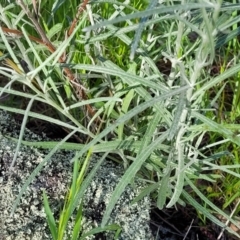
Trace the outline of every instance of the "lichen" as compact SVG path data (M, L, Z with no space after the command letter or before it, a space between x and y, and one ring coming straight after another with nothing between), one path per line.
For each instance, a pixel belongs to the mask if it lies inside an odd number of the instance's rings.
M6 112L0 110L0 212L0 239L12 240L25 239L38 240L51 239L50 233L46 221L43 207L42 190L45 189L49 198L50 205L54 211L54 216L58 217L61 208L64 202L64 197L71 181L72 165L70 161L73 157L75 153L72 151L66 151L62 150L55 153L50 162L38 175L32 183L30 184L22 198L20 204L11 218L10 214L14 202L22 186L26 180L39 163L43 160L48 151L25 146L21 146L13 171L10 174L9 170L16 148L16 143L5 137L7 135L18 138L20 128L15 122ZM131 205L130 203L143 186L141 182L136 181L134 187L128 186L123 194L118 201L112 213L108 224L114 223L119 224L122 228L120 239L128 240L135 239L153 239L151 231L149 227L149 215L150 201L148 197L143 198L139 203ZM101 223L102 217L112 193L124 172L122 166L115 164L107 159L99 168L96 175L86 191L84 197L84 204L83 231L86 232ZM26 129L24 136L24 140L35 141L42 141L43 137L37 135ZM94 156L91 161L90 170L98 160L98 156ZM114 236L110 231L103 235L107 239L111 240ZM74 224L70 223L69 232ZM93 236L87 239L94 239ZM74 216L70 219L74 220Z

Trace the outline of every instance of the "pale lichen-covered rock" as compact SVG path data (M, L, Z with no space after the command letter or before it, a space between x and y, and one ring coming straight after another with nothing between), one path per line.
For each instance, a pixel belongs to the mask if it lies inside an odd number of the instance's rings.
M21 188L26 180L39 163L41 163L45 155L49 151L43 150L38 150L34 148L25 146L21 146L17 156L13 171L9 173L9 168L12 162L16 148L16 143L6 137L6 135L10 136L17 137L19 132L19 128L11 117L4 112L0 112L0 191L0 217L1 221L0 226L0 239L25 239L37 239L50 239L48 228L45 219L45 215L42 202L42 190L46 189L48 195L52 206L54 206L55 211L63 202L64 196L71 179L71 166L67 159L72 157L73 153L64 151L60 151L54 155L49 164L37 176L27 189L22 198L20 204L11 218L10 214L15 200L18 195ZM35 135L28 130L26 130L25 139L28 140L37 141L44 140L39 136Z
M20 203L13 216L9 217L14 202L23 184L40 162L42 162L45 156L50 151L44 150L39 150L32 147L22 146L19 151L13 172L9 173L9 167L13 159L17 144L5 136L6 135L17 138L19 133L20 127L16 125L15 121L4 111L0 111L0 240L23 240L36 240L51 239L50 233L47 226L42 201L42 190L45 189L49 198L50 205L54 211L54 216L58 217L61 208L64 202L64 197L71 180L72 166L69 162L76 153L62 150L54 154L50 161L29 186L23 196ZM130 203L143 186L140 182L136 182L134 186L128 186L117 203L111 215L109 224L114 223L119 224L122 228L120 239L129 240L133 239L136 240L154 239L149 227L149 217L150 199L146 197L138 203L131 205ZM111 195L123 173L122 167L106 159L100 167L91 183L87 189L84 196L84 208L83 231L85 232L99 225ZM44 138L25 130L24 140L38 141L42 141ZM113 239L113 234L109 232L87 239ZM94 156L91 161L90 170L98 160L99 156Z

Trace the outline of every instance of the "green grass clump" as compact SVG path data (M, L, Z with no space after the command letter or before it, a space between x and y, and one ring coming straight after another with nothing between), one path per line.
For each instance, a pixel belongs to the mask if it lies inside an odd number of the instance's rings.
M68 229L69 221L76 207L76 215L74 225L71 233L66 238L74 240L79 239L84 239L89 236L106 231L117 231L116 236L120 233L120 228L117 224L112 224L108 226L103 227L99 227L89 231L89 232L82 234L80 233L84 230L82 229L83 207L83 203L82 199L78 205L79 200L79 196L84 190L82 189L84 184L83 183L84 177L91 155L91 150L90 150L85 160L81 164L79 160L74 162L73 177L71 186L65 198L65 202L59 218L58 222L54 219L45 191L43 192L44 206L45 212L47 217L47 221L51 232L51 234L54 240L60 240L64 238Z
M234 235L240 237L228 224L238 225L234 215L239 212L238 201L238 192L239 172L238 149L240 142L238 134L239 126L235 125L239 116L239 75L240 65L237 58L239 23L239 18L236 14L239 5L223 1L210 1L195 3L183 1L159 3L153 0L148 3L140 1L111 1L83 2L83 12L76 1L63 1L59 4L51 1L41 1L38 12L33 10L33 6L30 1L27 7L4 3L0 4L1 38L0 46L2 63L0 73L9 79L9 84L0 88L1 94L6 93L28 99L25 109L17 109L11 105L1 104L0 108L9 111L24 115L18 145L23 144L52 148L45 161L50 161L50 156L60 148L76 150L76 157L70 161L75 162L87 153L91 148L93 152L108 153L108 157L125 166L125 173L116 188L103 217L101 226L104 227L108 222L111 211L127 185L135 178L142 178L148 185L135 201L150 194L159 209L189 204L193 206L202 220L208 219ZM59 143L28 143L21 140L28 117L44 120L61 126L69 134ZM50 116L46 116L41 112L34 111L34 102L43 104L53 110ZM41 169L41 164L26 182L17 200L15 207L27 186ZM78 143L66 143L67 139L73 135L78 139L83 139ZM230 101L226 101L227 95L226 86L230 86L233 96ZM30 69L24 72L24 67L19 64L23 58ZM25 88L10 88L14 83ZM69 31L76 15L76 25ZM217 201L221 193L224 197L222 202ZM43 34L34 25L40 26ZM10 33L10 29L20 30Z

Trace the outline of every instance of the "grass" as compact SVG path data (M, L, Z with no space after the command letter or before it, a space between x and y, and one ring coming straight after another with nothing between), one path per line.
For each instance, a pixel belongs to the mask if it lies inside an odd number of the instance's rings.
M45 191L43 191L44 207L47 218L47 220L52 236L54 240L63 239L67 231L67 227L69 223L68 223L74 211L76 202L78 206L74 224L71 234L67 237L73 240L80 239L84 239L88 236L106 231L107 230L114 231L114 230L119 232L120 228L121 229L118 225L114 224L108 225L109 226L95 228L84 234L80 235L82 230L82 226L81 226L83 214L83 200L81 200L79 205L78 193L80 193L80 189L83 188L83 184L84 176L86 170L91 156L91 150L90 150L84 162L80 164L80 161L74 161L73 177L71 186L65 198L65 202L57 224L56 220L55 220L46 195Z
M238 119L239 115L239 69L238 52L239 44L237 39L239 18L236 13L240 5L224 1L206 1L202 3L180 2L166 2L160 6L153 0L149 3L140 1L114 1L89 2L84 1L81 9L77 1L70 1L55 2L42 0L38 11L34 11L33 2L17 5L3 1L0 6L1 37L0 48L1 65L0 74L8 78L9 84L0 87L0 94L8 94L17 98L24 109L17 108L10 102L0 104L1 109L22 114L23 118L17 151L22 144L45 147L52 149L44 162L50 161L53 154L60 148L76 150L76 158L69 160L76 164L77 159L83 159L91 148L93 152L106 153L115 161L126 166L125 173L114 191L103 217L101 227L106 226L114 206L128 184L135 178L143 178L148 184L136 200L150 194L159 209L171 208L177 205L192 205L196 210L200 219L206 224L206 218L235 236L240 237L238 233L231 228L229 224L239 226L235 217L239 212L238 192L239 170L238 148L240 143ZM56 124L63 128L68 134L61 142L51 143L29 143L22 141L28 117L35 118ZM28 185L41 170L44 164L41 164L26 181L13 208L13 212ZM44 112L36 111L36 105L41 104L52 113L46 116ZM74 136L78 143L66 143L69 136ZM17 152L11 166L13 167L17 157ZM50 211L45 197L45 207ZM216 75L212 74L215 66ZM56 230L51 234L56 237ZM78 19L73 26L76 15ZM111 156L111 152L118 155ZM162 66L166 71L162 72Z

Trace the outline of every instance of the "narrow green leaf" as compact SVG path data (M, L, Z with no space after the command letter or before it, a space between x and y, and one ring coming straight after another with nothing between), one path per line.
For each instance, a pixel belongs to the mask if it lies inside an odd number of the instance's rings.
M86 237L99 233L106 231L116 231L122 228L118 225L116 224L112 224L104 227L98 227L91 230L85 234L83 234L80 238L80 240L84 240Z
M207 81L205 85L203 86L193 94L192 99L195 99L204 92L205 92L211 88L217 85L224 80L228 78L229 78L235 74L237 74L240 70L240 63L237 64L228 69L224 72L220 74L216 77L214 78L210 80L212 81Z
M82 225L81 226L82 217L83 201L81 201L81 203L77 212L76 219L75 217L75 222L73 232L72 239L70 240L77 240L81 231Z
M186 86L185 86L178 89L170 91L169 92L158 97L156 97L137 106L123 116L116 120L113 124L108 126L108 128L104 129L99 135L95 137L92 141L85 145L79 153L79 157L91 147L93 146L105 136L110 132L114 130L117 126L133 117L137 114L143 111L149 107L154 105L156 103L162 101L167 98L171 96L179 93L188 89L190 87Z
M168 140L172 140L175 136L179 128L179 125L181 121L181 117L185 107L186 99L186 95L185 93L181 93L179 96L178 104L177 105L172 124L170 128L168 139Z
M157 202L157 206L160 210L163 209L166 203L167 195L169 191L169 180L171 172L171 169L169 168L165 169L167 170L166 174L162 177L161 182L158 184L161 186L159 186Z
M51 210L49 204L46 193L45 194L45 190L43 190L43 195L44 207L45 211L48 224L49 228L50 228L51 234L54 240L57 240L58 238L56 223Z
M56 24L50 29L49 30L47 33L47 36L49 40L56 34L60 32L61 32L62 27L63 27L62 23L58 23Z
M145 23L147 22L149 16L147 17L142 17L140 20L139 26L138 27L135 33L135 34L131 47L130 60L133 60L134 58L135 53L137 49L140 39L145 27ZM151 0L149 3L149 4L147 9L150 10L156 7L156 6L158 2L158 0Z
M102 59L102 63L103 62L105 66L98 66L87 64L77 64L71 67L74 69L80 70L87 70L96 72L101 73L107 74L120 77L124 79L129 79L129 82L135 83L135 85L138 83L143 84L141 85L149 87L151 88L160 90L161 92L164 90L153 81L147 81L143 78L133 74L125 71L110 61L105 59ZM70 67L66 64L63 64L60 66L65 67Z
M228 138L233 142L239 146L240 146L240 137L238 136L234 136L234 135L231 131L224 127L224 125L220 124L216 123L218 122L213 121L205 116L193 110L192 115L206 124L206 127L208 131L213 131L218 133L221 134L227 138Z
M142 154L136 159L135 160L126 171L121 180L116 187L112 195L103 217L102 221L101 226L104 226L107 222L114 207L116 203L125 189L128 184L129 184L136 174L142 165L151 154L158 145L159 144L166 139L168 132L165 132L152 143L142 151Z
M91 171L87 175L83 182L79 191L75 197L74 202L71 209L70 208L70 213L72 214L74 210L77 206L82 198L83 198L85 191L96 174L97 171L100 166L106 158L109 153L107 152L105 153L104 153L102 157L99 159L97 163Z
M134 96L134 91L132 88L127 94L125 98L123 100L121 112L120 116L124 115L123 113L129 112L128 111L129 107L132 100ZM124 123L122 124L120 124L118 128L118 139L121 140L123 139Z
M223 211L219 208L213 203L203 194L202 194L192 181L186 177L186 181L189 185L194 191L202 200L204 202L212 208L217 213L221 215L225 218L230 222L236 226L240 225L239 224L239 223L231 218ZM191 197L189 195L184 189L182 192L182 193L184 197L188 200L190 200L190 203L193 204L194 207L203 213L211 220L216 224L222 227L223 226L225 226L224 223L220 222L217 218L217 221L215 221L215 219L213 215L198 203ZM214 220L211 219L213 216Z
M224 229L226 229L232 234L238 238L240 238L240 236L237 232L232 230L231 228L227 226L222 222L210 213L209 210L208 210L201 205L194 199L184 190L182 191L183 195L190 204L199 211L210 220L217 225ZM225 214L223 214L227 216L227 219L231 220L231 223L233 220L228 218L230 217L228 216ZM237 224L236 226L240 225L238 224L240 223L236 223ZM222 212L220 209L218 210Z
M34 101L37 96L34 96L30 101L28 104L27 109L25 111L23 120L21 126L21 128L19 136L17 145L14 156L12 162L10 166L10 169L12 169L14 165L17 158L18 153L21 145L22 140L26 125L30 110Z
M177 147L178 151L178 165L176 171L177 179L176 184L174 190L174 192L169 203L168 203L166 207L169 208L173 206L179 199L183 189L184 183L184 181L185 171L182 171L182 170L184 166L184 147L183 145L179 143Z
M152 192L156 190L159 186L159 183L158 182L147 186L146 188L142 190L140 194L136 197L135 197L131 203L132 204L133 204L140 201L142 199L146 196L147 196Z
M181 10L186 11L192 9L197 9L206 7L207 8L213 8L214 6L213 4L203 3L190 3L186 4L169 6L164 6L162 5L153 9L150 9L143 11L127 15L126 15L123 17L118 17L118 18L102 22L89 27L84 28L83 31L88 31L97 29L103 27L107 25L113 24L131 19L138 18L146 17L151 16L155 14L170 13L175 11L179 11Z
M154 132L156 131L156 128L160 121L161 121L161 117L162 113L160 111L156 111L152 119L151 121L150 119L148 126L144 135L141 141L140 151L138 152L138 156L141 155L141 154L153 139Z

